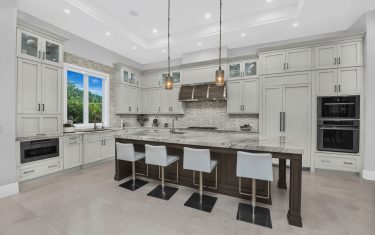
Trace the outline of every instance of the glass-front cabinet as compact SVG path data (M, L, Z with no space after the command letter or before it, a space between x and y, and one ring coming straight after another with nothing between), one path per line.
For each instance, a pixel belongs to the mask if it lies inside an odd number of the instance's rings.
M22 29L17 29L17 56L23 58L48 64L61 67L63 63L63 51L62 44L53 40L48 39L44 37L27 31Z
M176 84L180 84L181 82L181 73L178 71L174 71L176 72L171 72L171 75L173 79L173 83ZM162 85L164 85L166 80L167 74L168 73L163 73L162 76Z
M228 75L229 79L234 80L232 79L251 78L256 78L257 76L257 60L246 60L248 61L243 61L232 63L229 64L228 69Z
M124 83L136 86L140 86L140 80L138 74L126 68L122 68L121 71L122 76L121 77L121 82Z

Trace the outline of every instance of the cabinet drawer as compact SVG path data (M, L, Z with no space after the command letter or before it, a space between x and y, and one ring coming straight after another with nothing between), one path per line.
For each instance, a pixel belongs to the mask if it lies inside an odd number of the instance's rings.
M102 134L100 133L89 133L91 134L87 134L85 135L85 139L90 140L102 139Z
M61 158L56 158L58 159L49 160L27 165L25 166L21 166L20 171L20 181L28 180L31 179L45 175L56 172L62 170L62 162Z
M110 138L114 138L115 134L115 132L111 132L113 131L109 132L103 133L103 138L107 139Z
M356 158L341 157L337 156L330 156L317 154L316 162L317 168L326 169L338 170L351 171L356 171L357 169L357 165L358 163Z
M69 143L80 142L82 140L82 136L80 135L73 135L69 136L64 136L64 143Z

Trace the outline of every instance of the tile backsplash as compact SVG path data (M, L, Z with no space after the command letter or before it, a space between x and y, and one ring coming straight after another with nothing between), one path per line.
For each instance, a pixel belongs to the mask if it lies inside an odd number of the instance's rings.
M171 127L173 118L178 118L175 121L175 128L186 128L191 126L214 127L225 130L240 130L240 125L248 124L252 126L252 131L258 132L259 128L259 115L228 115L226 111L227 103L223 101L217 102L208 101L206 102L186 102L185 115L148 115L149 121L145 123L145 127L151 127L153 118L158 118L161 128L166 122ZM114 124L116 126L120 126L120 119L123 118L123 120L131 126L141 126L137 121L137 115L118 115L118 123Z

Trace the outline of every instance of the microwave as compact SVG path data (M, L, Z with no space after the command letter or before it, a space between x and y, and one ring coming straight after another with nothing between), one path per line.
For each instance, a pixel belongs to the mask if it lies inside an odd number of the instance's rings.
M317 107L318 119L360 119L360 98L359 94L354 96L324 96L326 97L321 96L317 98Z

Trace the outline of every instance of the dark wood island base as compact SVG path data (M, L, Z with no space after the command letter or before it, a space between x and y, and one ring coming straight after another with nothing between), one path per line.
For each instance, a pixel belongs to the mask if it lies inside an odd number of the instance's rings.
M246 199L250 199L249 195L240 194L239 187L239 179L236 175L237 151L258 152L262 151L252 151L241 149L206 147L202 146L148 141L135 140L122 138L116 138L116 142L125 143L133 143L136 151L144 151L144 144L161 145L166 145L168 154L180 156L179 164L173 164L165 169L165 178L170 182L176 184L194 188L198 187L194 182L198 182L198 174L195 174L195 180L193 180L193 172L188 170L184 170L182 165L183 159L183 147L202 148L209 148L211 153L211 158L218 161L217 172L214 171L210 174L203 174L205 190L212 192ZM273 158L279 158L279 177L277 185L279 189L287 189L286 176L286 160L290 160L290 178L289 209L287 215L288 221L290 225L302 227L301 208L301 188L302 166L301 154L279 153L272 153ZM119 181L132 175L131 163L117 159L117 154L116 152L115 171L115 180ZM264 181L257 181L257 201L263 203L272 204L270 187L268 182ZM151 179L160 180L159 167L148 165L148 176L142 176ZM251 179L241 179L241 192L247 194L251 194ZM136 173L146 174L147 170L144 160L136 163ZM216 172L217 174L217 188L215 188L216 184Z

